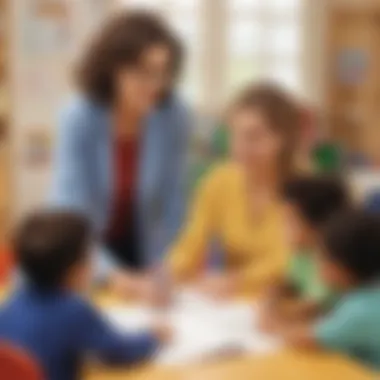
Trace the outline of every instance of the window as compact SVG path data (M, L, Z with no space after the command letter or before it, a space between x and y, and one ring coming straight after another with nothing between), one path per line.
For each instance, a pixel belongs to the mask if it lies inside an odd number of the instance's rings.
M140 0L119 0L123 6L154 9L163 14L182 37L186 44L187 52L187 65L182 83L183 91L193 102L207 107L210 99L221 101L228 97L247 81L260 78L274 79L296 92L302 93L301 37L302 29L302 0Z
M227 92L232 91L248 80L260 77L271 78L280 82L295 91L301 91L300 74L301 67L300 62L301 45L300 41L301 29L301 0L228 0L228 22L229 31L228 35L229 41L227 53L228 66L227 83Z

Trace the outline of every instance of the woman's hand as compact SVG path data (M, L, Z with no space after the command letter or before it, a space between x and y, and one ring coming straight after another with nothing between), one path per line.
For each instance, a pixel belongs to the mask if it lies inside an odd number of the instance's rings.
M269 333L274 333L277 329L280 322L278 314L275 308L271 307L270 305L266 303L262 303L259 307L258 312L258 327L263 331Z
M238 288L238 280L237 276L233 274L219 273L210 273L212 274L207 274L199 279L199 280L196 284L196 288L202 293L210 296L217 299L222 299L229 298L235 295Z
M124 298L128 298L132 299L139 298L146 298L148 294L152 291L153 286L151 285L149 280L146 275L140 274L136 274L131 272L125 271L118 271L111 276L111 286L112 290L116 292L120 296Z
M174 332L172 327L166 323L162 322L158 322L153 326L150 329L152 333L161 344L166 345L164 344L169 344L173 339Z
M119 271L113 272L110 276L109 284L112 291L113 291L119 296L126 298L132 298L135 288L135 281L136 281L135 277L132 273L125 271Z
M112 277L112 287L115 292L122 297L138 301L159 308L167 306L171 300L171 290L169 286L164 288L162 285L157 283L157 278L152 274L137 274L125 271L116 272Z

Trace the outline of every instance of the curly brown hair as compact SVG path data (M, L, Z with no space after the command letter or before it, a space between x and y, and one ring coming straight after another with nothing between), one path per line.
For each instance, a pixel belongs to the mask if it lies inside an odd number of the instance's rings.
M281 136L284 142L284 146L281 155L280 160L282 172L285 176L291 173L295 168L295 163L297 151L299 147L299 143L303 120L300 106L291 95L279 86L270 82L262 82L248 85L237 97L233 103L230 110L232 114L243 109L247 109L258 110L268 122L269 127Z
M85 53L78 67L76 79L80 89L97 102L109 104L113 102L115 97L115 72L122 67L136 65L144 52L151 46L159 44L168 46L171 53L170 71L172 78L171 85L175 82L182 65L183 51L180 41L161 18L153 13L141 11L126 11L113 16L95 38ZM168 89L169 94L172 89Z

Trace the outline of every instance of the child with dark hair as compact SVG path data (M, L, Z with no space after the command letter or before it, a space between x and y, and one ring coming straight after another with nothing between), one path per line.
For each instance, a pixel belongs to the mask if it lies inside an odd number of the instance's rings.
M327 286L320 280L316 267L315 256L318 238L321 229L334 213L346 208L349 203L349 197L343 182L337 178L308 175L294 177L284 183L283 194L286 204L288 228L293 254L289 261L287 273L284 278L270 289L267 306L263 316L263 325L267 324L277 318L295 320L313 317L329 304L333 297ZM292 308L282 308L285 301L292 301Z
M345 353L380 370L380 288L379 284L380 272L380 217L367 212L351 210L340 213L334 217L327 225L323 233L322 240L323 247L320 260L320 271L323 281L330 287L342 293L342 297L333 310L318 322L307 325L279 326L279 331L286 341L297 346L310 347L320 347Z
M90 272L89 257L90 228L87 220L76 214L65 212L39 212L28 218L21 226L15 238L14 249L17 262L26 278L25 284L0 308L0 340L16 345L30 353L40 364L49 380L65 380L78 379L82 360L86 354L92 354L105 362L118 364L132 364L148 359L167 338L169 333L166 327L160 326L141 334L124 336L117 333L105 322L96 310L78 295L86 288Z

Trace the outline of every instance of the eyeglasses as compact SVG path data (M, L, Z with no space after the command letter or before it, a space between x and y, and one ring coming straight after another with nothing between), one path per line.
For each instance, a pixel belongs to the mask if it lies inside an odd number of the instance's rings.
M145 67L136 67L132 69L131 73L137 78L142 81L143 81L148 84L158 85L162 85L165 84L171 80L171 72L168 70L162 70L152 69Z

